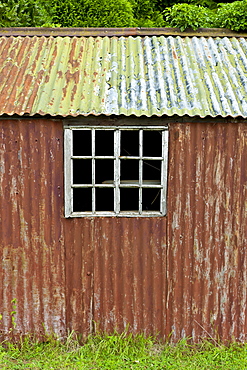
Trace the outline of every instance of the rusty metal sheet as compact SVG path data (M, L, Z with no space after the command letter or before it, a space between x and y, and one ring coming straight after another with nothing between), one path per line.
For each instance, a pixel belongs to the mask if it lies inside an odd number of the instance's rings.
M5 338L9 336L33 333L38 337L48 333L55 333L60 337L66 335L65 308L65 281L63 227L61 221L63 205L62 191L63 183L62 169L63 165L62 158L62 128L60 122L51 121L41 120L0 120L0 277L1 281L0 288L1 295L0 306L0 312L2 316L0 323L0 336ZM16 314L10 315L13 310ZM12 309L15 304L17 309ZM11 317L14 317L14 325Z
M77 271L81 265L81 285L85 304L86 288L93 293L90 315L93 319L92 331L99 329L110 333L115 329L121 331L127 328L134 333L158 334L162 338L169 338L174 342L184 337L191 337L195 342L203 338L220 338L225 341L231 340L246 341L247 307L246 289L247 283L246 274L247 258L245 247L247 239L246 163L247 122L170 123L168 199L168 218L146 219L130 219L104 218L88 221L73 221L83 243L72 242L76 259L70 259L70 271ZM91 268L85 268L79 258L81 246L85 246L87 253L86 264ZM84 315L78 300L77 322L83 322ZM77 285L74 273L70 279ZM86 230L85 237L83 233L84 226Z
M93 332L94 319L93 314L93 294L94 272L94 232L93 223L90 218L78 219L64 219L64 227L65 250L66 290L66 321L67 329L82 334L84 337Z
M66 268L67 274L67 322L70 329L77 330L84 334L100 330L107 332L129 330L134 333L143 332L164 335L165 327L166 267L166 218L156 218L137 219L125 218L121 219L115 218L107 218L87 219L78 219L66 220L66 224L70 224L70 234L65 237L67 248Z
M94 318L100 329L108 332L114 329L125 330L129 327L132 332L137 333L155 334L164 335L166 318L166 218L158 218L134 219L95 220L95 241L94 264L95 268L94 291Z
M185 123L170 122L168 194L168 215L162 218L85 218L65 219L63 203L63 126L60 120L30 119L0 120L0 280L0 312L3 317L0 323L1 336L7 338L13 328L11 321L12 300L17 299L15 334L34 333L41 336L46 333L54 332L60 337L66 335L67 330L75 330L85 335L98 329L110 332L114 329L121 331L127 328L134 333L159 334L160 338L176 341L185 336L197 341L204 337L219 337L223 340L233 340L246 341L247 323L247 256L246 252L247 232L247 205L246 200L247 178L246 169L247 147L247 121L241 120L230 122L205 121Z
M0 261L1 295L0 306L2 339L10 336L31 333L41 337L46 333L54 332L60 337L66 335L67 330L74 330L86 335L98 328L103 330L124 329L128 326L133 333L143 331L164 334L166 265L165 252L166 218L148 219L127 219L105 218L94 220L89 218L81 219L65 219L63 215L63 126L61 121L37 119L0 120L0 225ZM15 329L11 322L12 304L16 304ZM16 303L10 303L14 299Z
M168 216L167 223L168 227L167 274L167 333L172 332L171 339L175 341L187 335L197 341L202 337L212 337L224 340L234 340L246 341L247 307L246 289L247 285L247 277L246 273L247 261L246 247L247 239L247 174L246 170L247 146L247 122L218 124L212 120L212 123L174 124L170 125L170 151L168 197Z
M27 29L27 36L0 36L0 91L1 95L0 114L19 114L65 116L94 115L119 115L152 116L173 115L238 117L247 117L247 43L245 37L208 37L208 33L203 38L203 32L196 36L175 36L163 35L159 36L85 37L64 36L64 31L56 31L56 37L30 36Z

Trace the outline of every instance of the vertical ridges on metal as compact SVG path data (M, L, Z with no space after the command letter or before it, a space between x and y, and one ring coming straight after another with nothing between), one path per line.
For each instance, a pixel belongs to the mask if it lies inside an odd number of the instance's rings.
M69 116L90 115L119 115L152 116L173 115L237 117L247 117L247 47L246 38L222 37L177 36L113 37L61 37L27 36L9 37L1 36L0 41L0 83L1 101L0 114L31 114Z
M0 271L2 282L1 312L3 313L2 324L2 333L8 336L9 327L14 329L11 320L11 312L16 311L15 320L17 327L18 334L32 332L40 336L53 331L59 336L64 336L66 331L65 322L65 280L64 257L63 229L60 219L62 215L63 200L62 195L62 179L60 165L62 168L62 138L59 124L40 120L35 122L18 120L5 120L0 122L0 133L1 137L0 150L1 162L0 185L1 189L0 206L1 262ZM15 304L16 309L12 309Z
M247 214L246 193L247 182L245 160L247 148L246 143L247 127L246 122L238 123L173 124L170 128L171 145L170 150L170 182L168 186L168 259L167 272L168 294L167 299L168 309L167 313L169 326L168 331L172 331L172 338L176 340L187 335L197 338L211 336L227 340L234 338L242 341L246 340L245 334L246 316L246 266L247 258L245 248L247 238L246 219Z

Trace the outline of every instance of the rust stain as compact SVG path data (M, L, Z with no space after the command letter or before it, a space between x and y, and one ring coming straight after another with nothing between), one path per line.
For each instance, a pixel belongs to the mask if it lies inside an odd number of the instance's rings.
M75 55L75 48L77 45L77 41L78 40L74 39L73 40L69 57L69 63L71 68L73 69L80 68L81 59L80 55Z
M65 116L83 114L102 115L100 102L104 99L107 103L103 113L108 116L113 113L117 115L164 115L173 116L173 114L195 116L247 116L244 100L239 100L234 92L238 83L242 99L246 96L246 84L241 83L241 75L245 73L245 64L239 59L232 60L232 44L237 55L241 55L242 45L246 45L246 40L228 38L229 44L218 38L210 40L218 51L219 63L225 68L218 69L210 62L210 48L207 39L198 38L198 43L192 45L190 38L185 36L173 37L171 49L168 37L161 39L159 30L135 30L136 35L143 35L147 32L158 32L157 36L163 44L164 48L158 48L153 36L142 39L138 36L132 44L131 38L126 37L122 40L109 37L111 32L131 34L135 29L71 30L71 37L64 37L69 30L49 30L42 31L50 33L50 37L40 35L41 30L32 30L33 36L29 37L31 30L26 30L26 37L13 37L11 32L23 33L24 30L11 29L7 33L8 37L2 36L0 43L0 86L2 101L0 114L22 114L29 113L34 115L41 111L47 114ZM181 53L181 42L191 52L187 59L188 65L184 68L184 63L176 61ZM105 35L105 40L97 34L98 38L74 37L74 33L89 35L96 35L96 31ZM137 75L135 71L141 58L147 68L146 72L141 70ZM78 85L76 92L79 96L86 89L85 100L80 97L75 101L74 85ZM129 49L135 57L133 68L128 67L130 58ZM166 66L171 67L170 82L166 79ZM200 66L203 61L205 65L205 72L202 77ZM106 88L111 74L114 78L111 79L112 89ZM219 76L218 83L215 84L214 71ZM156 55L165 63L157 64ZM52 105L48 100L53 97L57 97ZM92 105L90 100L92 96L96 97ZM236 71L236 63L240 63L240 68ZM224 67L228 62L233 68ZM149 48L152 52L147 60ZM192 69L194 78L190 79ZM233 86L230 91L226 86ZM121 65L126 65L123 71ZM96 41L99 45L95 49ZM221 79L223 73L226 78ZM71 107L69 101L73 102ZM231 73L236 72L236 76Z
M246 341L247 325L246 282L247 255L246 251L247 229L246 210L247 184L246 167L247 145L246 139L247 121L222 122L206 121L188 123L170 122L169 165L167 217L159 218L84 218L64 219L63 211L63 123L58 119L24 119L0 120L0 237L1 241L0 256L1 293L0 312L3 316L1 332L6 337L11 326L11 300L17 298L16 335L33 332L41 336L45 331L54 332L61 337L65 336L68 330L75 330L85 335L95 331L94 322L99 330L110 332L115 329L121 331L127 329L134 333L158 334L162 339L169 338L174 342L185 336L197 341L204 337L218 335L224 341L231 340Z
M71 101L73 102L77 92L77 86L79 85L74 85L74 86L71 93Z
M57 137L62 140L62 127L60 123L39 119L41 120L6 120L0 122L0 132L5 134L0 139L0 148L4 138L5 149L1 156L5 164L5 172L1 174L0 233L1 237L0 259L1 257L0 271L2 284L0 290L3 298L0 303L0 311L3 316L1 323L1 336L7 338L12 324L10 314L13 310L11 300L16 299L16 327L12 334L18 336L32 332L42 338L46 331L53 331L61 338L66 334L65 311L65 282L64 257L64 240L61 221L61 211L57 212L62 206L62 198L55 196L54 189L63 183L61 168L62 164L61 150L52 137ZM47 153L52 153L55 160L54 163Z
M236 125L226 123L214 124L212 119L212 124L174 124L170 126L171 137L177 138L179 133L179 140L171 140L170 151L168 196L168 263L167 268L168 276L168 309L167 314L168 332L172 332L172 340L177 341L182 335L189 336L193 333L193 338L197 340L208 333L213 336L218 335L223 340L229 340L231 336L238 340L246 341L245 322L240 315L247 316L245 294L242 288L247 282L241 272L246 264L245 241L247 236L245 199L246 195L246 184L243 180L241 174L247 172L241 165L246 155L247 148L246 143L238 144L246 125L245 121Z

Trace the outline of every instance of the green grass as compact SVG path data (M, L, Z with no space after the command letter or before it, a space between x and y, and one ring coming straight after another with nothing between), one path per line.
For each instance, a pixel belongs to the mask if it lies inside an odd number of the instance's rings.
M207 370L211 369L238 370L247 370L247 344L238 344L234 343L227 346L216 344L212 344L208 340L196 345L189 344L188 340L182 340L177 345L162 344L152 338L146 338L142 335L134 336L125 333L118 335L99 335L89 336L86 342L82 346L71 334L64 343L52 338L48 339L45 343L39 343L27 338L18 344L13 344L5 342L0 345L0 370L7 370L12 369L19 370L40 369L45 370L84 369L88 370L135 369L151 369L155 370L168 369L194 369Z

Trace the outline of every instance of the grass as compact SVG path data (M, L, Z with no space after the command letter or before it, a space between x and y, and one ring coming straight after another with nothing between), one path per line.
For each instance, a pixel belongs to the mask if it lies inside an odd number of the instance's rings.
M64 343L52 338L43 343L39 343L28 338L17 344L5 342L0 345L0 370L7 370L11 369L20 370L39 369L46 370L51 369L61 370L68 369L72 370L83 369L87 370L138 369L150 369L161 370L165 369L208 370L212 369L237 370L247 370L247 344L239 344L233 343L228 346L213 344L208 341L204 341L200 344L192 345L186 340L182 340L177 345L162 344L150 337L146 338L142 335L133 336L130 334L123 333L123 334L89 336L86 342L82 346L71 334Z

